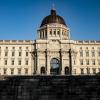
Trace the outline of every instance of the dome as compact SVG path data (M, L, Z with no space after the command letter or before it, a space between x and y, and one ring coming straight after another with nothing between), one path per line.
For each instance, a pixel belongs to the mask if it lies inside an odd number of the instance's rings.
M52 9L51 12L51 14L50 15L45 17L42 22L40 27L41 27L46 24L52 23L56 23L65 25L66 27L66 24L64 20L61 16L57 15L56 14L56 10Z

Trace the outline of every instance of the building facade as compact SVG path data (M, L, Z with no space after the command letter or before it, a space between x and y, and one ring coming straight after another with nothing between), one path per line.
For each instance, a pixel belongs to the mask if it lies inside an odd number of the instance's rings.
M70 40L70 30L69 28L62 17L56 14L56 10L54 9L52 9L50 15L45 17L42 22L37 32L38 37L39 38L33 41L31 40L0 40L0 75L34 75L32 74L40 75L42 74L49 75L90 75L96 74L100 72L100 41L80 41Z

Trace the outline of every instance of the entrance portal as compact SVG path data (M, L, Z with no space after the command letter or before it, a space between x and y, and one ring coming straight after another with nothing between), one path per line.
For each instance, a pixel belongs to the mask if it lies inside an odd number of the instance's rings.
M51 74L55 75L59 74L59 69L60 65L59 67L60 63L59 60L55 58L52 58L50 64L51 67L50 72Z

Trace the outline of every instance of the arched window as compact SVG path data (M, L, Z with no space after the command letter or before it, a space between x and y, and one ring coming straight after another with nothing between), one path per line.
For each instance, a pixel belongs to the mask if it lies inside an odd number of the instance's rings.
M68 75L69 73L69 67L65 67L65 75Z
M41 74L45 74L45 67L41 67Z

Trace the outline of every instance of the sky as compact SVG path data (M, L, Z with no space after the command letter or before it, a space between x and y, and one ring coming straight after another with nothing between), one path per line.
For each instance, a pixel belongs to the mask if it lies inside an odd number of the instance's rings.
M100 40L100 0L0 0L0 40L33 40L37 38L37 29L39 28L44 17L50 14L50 11L52 7L52 5L55 5L55 8L57 12L57 14L63 17L67 25L70 29L71 37L71 39L76 40Z

